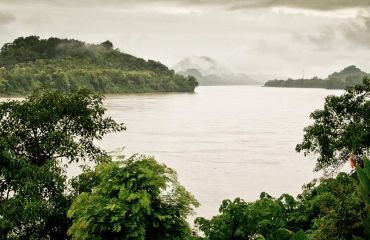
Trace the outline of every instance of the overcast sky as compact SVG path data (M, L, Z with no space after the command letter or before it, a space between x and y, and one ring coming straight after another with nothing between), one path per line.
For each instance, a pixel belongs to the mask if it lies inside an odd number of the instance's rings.
M301 77L304 70L306 77L317 75L321 77L350 65L355 65L370 73L370 0L199 0L47 0L0 0L0 45L10 41L19 36L38 35L43 38L52 37L73 38L93 43L99 43L110 39L115 46L125 52L148 59L158 60L169 66L173 66L182 59L191 56L209 56L231 70L251 74L271 74L281 76Z

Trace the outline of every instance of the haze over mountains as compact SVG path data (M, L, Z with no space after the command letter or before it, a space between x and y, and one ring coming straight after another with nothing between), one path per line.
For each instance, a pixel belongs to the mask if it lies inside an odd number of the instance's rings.
M173 68L175 71L184 76L191 76L195 77L198 81L200 85L260 85L264 83L263 77L254 76L242 73L236 73L226 68L213 59L209 57L205 56L193 56L184 59L177 63Z

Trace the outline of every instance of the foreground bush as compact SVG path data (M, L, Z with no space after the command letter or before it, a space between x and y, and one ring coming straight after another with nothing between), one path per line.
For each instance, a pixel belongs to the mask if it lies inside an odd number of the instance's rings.
M260 199L254 202L246 202L240 199L237 199L233 201L225 200L220 207L220 214L209 220L202 218L198 218L196 222L205 235L208 240L221 240L270 239L274 240L293 239L297 239L301 240L308 239L341 239L346 240L351 239L355 236L361 237L367 240L368 234L368 211L359 188L359 184L356 175L349 175L341 172L336 178L322 179L320 183L312 182L306 185L303 192L296 199L286 194L276 199L263 192Z
M98 166L94 172L88 172L89 178L80 178L85 180L90 179L94 186L91 192L82 192L74 201L68 213L73 222L68 234L74 239L126 239L177 240L190 239L191 231L186 219L193 209L199 205L192 195L183 188L177 180L175 172L164 165L158 164L153 158L135 157L121 162L114 162Z

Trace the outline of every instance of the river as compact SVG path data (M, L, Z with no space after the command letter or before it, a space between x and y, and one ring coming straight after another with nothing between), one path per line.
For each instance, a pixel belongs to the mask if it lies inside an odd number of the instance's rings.
M126 155L137 153L154 156L159 161L176 170L180 181L201 203L201 207L196 210L198 216L209 217L217 213L222 200L240 197L250 201L256 200L261 192L265 191L274 196L284 193L295 195L301 191L301 186L319 175L313 172L315 162L313 157L306 157L295 152L295 145L303 139L303 128L310 123L309 114L316 109L323 107L325 97L331 94L339 94L343 91L319 89L267 88L258 86L203 86L197 88L195 94L148 94L108 96L105 102L108 112L116 121L125 123L127 131L117 134L108 135L99 144L110 152L123 147Z

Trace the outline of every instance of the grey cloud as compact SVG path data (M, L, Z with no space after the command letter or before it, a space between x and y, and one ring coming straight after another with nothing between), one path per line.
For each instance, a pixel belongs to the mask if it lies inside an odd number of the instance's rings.
M370 17L361 17L360 20L353 23L343 27L342 30L344 37L349 40L355 43L356 44L364 46L370 48Z
M316 46L321 50L328 50L337 47L340 41L342 41L340 45L343 47L358 48L364 47L370 49L370 17L366 17L362 16L348 21L343 23L334 25L329 27L327 26L319 30L315 33L309 35L305 37L300 37L305 40L307 40Z
M5 25L15 20L15 17L12 15L8 13L6 13L0 12L0 25Z
M357 8L370 7L370 0L226 0L228 1L222 0L103 0L48 0L30 0L26 1L20 0L14 0L10 2L6 0L0 0L0 2L11 4L17 3L28 4L36 4L62 6L121 6L128 5L157 4L189 5L198 6L220 7L237 10L237 9L258 8L281 7L286 7L308 9L328 11L329 10L334 10L350 8Z
M307 40L316 46L316 49L322 51L329 51L333 50L334 47L335 49L335 41L338 35L336 30L332 27L326 27L322 29L317 31L316 33L305 36L298 35L301 41L302 40Z
M334 10L350 8L357 8L370 7L370 0L253 0L251 1L234 1L234 9L249 8L253 8L276 7L286 7L306 9L321 10Z

